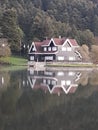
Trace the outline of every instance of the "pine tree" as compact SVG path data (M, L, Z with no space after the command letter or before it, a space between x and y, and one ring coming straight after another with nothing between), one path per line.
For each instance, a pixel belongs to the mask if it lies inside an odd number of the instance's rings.
M3 37L7 38L10 44L11 50L14 51L19 51L20 49L20 45L21 39L23 35L22 31L18 25L17 22L17 14L15 10L13 9L10 9L6 10L3 14L1 24L1 28L3 35Z

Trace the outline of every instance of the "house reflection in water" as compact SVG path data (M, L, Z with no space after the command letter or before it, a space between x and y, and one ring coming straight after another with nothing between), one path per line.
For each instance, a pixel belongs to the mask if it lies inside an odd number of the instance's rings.
M28 78L30 85L34 90L41 89L45 91L45 93L49 91L51 95L52 94L56 94L60 95L62 93L68 94L69 93L74 93L76 90L78 86L78 80L79 80L81 76L81 72L77 71L72 71L74 70L70 71L66 70L67 71L48 71L50 70L42 71L35 71L31 69L29 71Z

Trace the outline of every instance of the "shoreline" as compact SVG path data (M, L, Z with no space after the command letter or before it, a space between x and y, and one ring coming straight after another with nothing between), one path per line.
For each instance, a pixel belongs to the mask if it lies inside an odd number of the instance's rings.
M63 63L65 62L62 63L58 62L60 63L54 62L49 63L41 62L32 62L32 64L28 64L28 71L30 69L38 71L43 70L43 71L48 70L84 70L82 71L87 70L87 71L95 69L96 71L98 69L98 65L97 64L89 63L76 63L78 64L74 63L75 64L69 63Z
M98 67L98 64L95 64L87 62L29 62L28 60L28 66L35 67L35 68L38 67Z

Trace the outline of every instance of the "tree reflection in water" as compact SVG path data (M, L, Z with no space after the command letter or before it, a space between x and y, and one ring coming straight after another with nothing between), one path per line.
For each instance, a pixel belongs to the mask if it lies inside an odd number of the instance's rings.
M68 130L93 130L91 129L97 130L98 128L98 84L93 82L97 80L92 79L94 78L94 74L88 73L88 77L86 80L86 82L82 84L83 78L78 80L77 82L79 85L76 92L74 93L70 93L66 94L62 93L59 97L57 94L43 93L45 92L41 89L33 90L30 85L27 79L28 79L27 71L21 71L17 72L10 72L10 79L7 87L5 91L0 91L0 130L28 130L33 130L31 129L38 130ZM81 77L83 76L81 73ZM2 90L1 87L0 90ZM88 78L88 82L87 81Z

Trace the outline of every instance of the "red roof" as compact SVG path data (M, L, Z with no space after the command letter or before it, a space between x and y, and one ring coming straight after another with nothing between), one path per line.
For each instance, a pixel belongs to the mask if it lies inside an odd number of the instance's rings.
M38 84L38 83L34 85L33 89L36 90L40 89L45 91L46 93L48 90L47 86L43 84Z
M63 89L60 87L56 87L54 88L52 93L54 94L63 93Z
M78 87L71 87L69 91L71 93L75 93L75 92L77 88Z
M43 46L44 44L44 46L49 44L50 40L48 38L46 41L45 39L42 43Z
M41 48L42 42L34 42L37 52L42 52Z
M54 41L56 45L62 45L66 39L64 38L53 38Z
M44 53L53 53L56 51L49 51L51 52L47 51L43 52L42 47L43 46L48 46L50 42L52 39L49 40L48 38L47 40L45 40L41 42L34 42L35 46L37 51L35 52ZM64 43L67 39L65 38L53 38L54 44L56 44L58 46L59 45L63 45ZM72 46L78 46L78 44L75 39L72 39L68 38L68 39L70 42Z
M53 38L53 42L54 41L56 45L62 45L66 39L64 38ZM45 46L49 45L49 44L51 40L52 39L46 39L48 40L44 40L42 43L43 46L47 45Z
M72 46L78 46L78 44L76 40L74 39L69 39L70 42Z

